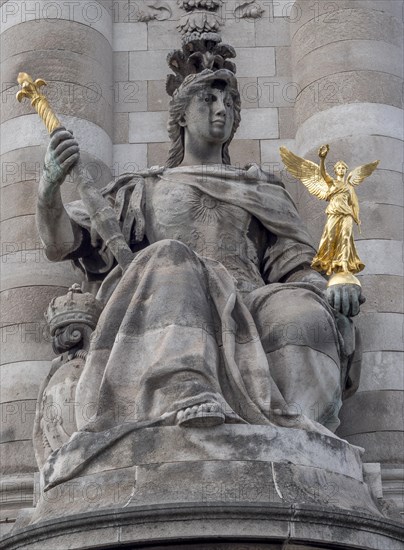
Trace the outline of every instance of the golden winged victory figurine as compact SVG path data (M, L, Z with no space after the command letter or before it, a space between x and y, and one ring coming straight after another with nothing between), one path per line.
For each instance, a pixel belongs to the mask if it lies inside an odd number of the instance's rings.
M296 155L284 147L280 148L281 157L289 173L301 181L313 196L329 202L326 209L327 219L320 242L319 249L311 264L312 268L320 272L324 272L328 275L332 275L328 285L349 283L360 285L359 281L353 274L362 271L365 266L358 256L353 237L354 222L360 227L358 198L354 189L377 168L379 161L360 166L351 171L346 178L348 167L345 162L339 161L334 165L335 179L326 172L325 159L329 151L329 145L324 145L319 148L320 165Z

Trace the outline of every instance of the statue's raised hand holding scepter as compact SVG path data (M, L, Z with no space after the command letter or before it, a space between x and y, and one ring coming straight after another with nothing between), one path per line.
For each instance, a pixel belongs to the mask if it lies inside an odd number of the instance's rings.
M41 93L40 88L47 85L46 81L42 79L33 80L31 76L26 73L19 73L17 80L21 87L16 96L19 103L25 98L31 99L31 104L37 112L52 137L45 158L45 169L39 185L38 200L38 209L42 214L38 217L44 239L47 244L47 252L49 259L57 261L67 253L75 244L77 236L64 210L60 193L60 187L68 173L75 171L75 180L81 198L86 206L92 221L99 235L104 239L120 266L125 269L133 259L133 255L122 234L115 213L95 185L91 177L80 161L79 154L79 146L72 133L64 128L52 109L45 95Z

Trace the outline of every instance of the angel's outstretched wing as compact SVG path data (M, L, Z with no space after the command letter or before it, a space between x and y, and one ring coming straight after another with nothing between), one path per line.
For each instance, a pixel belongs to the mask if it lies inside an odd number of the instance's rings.
M360 166L351 171L347 178L347 182L352 185L355 186L359 185L366 177L370 176L377 167L380 161L376 161L374 162Z
M280 149L280 155L287 169L290 173L304 184L311 194L322 200L326 200L328 195L328 187L327 183L322 177L320 168L316 163L302 158L296 155L286 148L282 146Z

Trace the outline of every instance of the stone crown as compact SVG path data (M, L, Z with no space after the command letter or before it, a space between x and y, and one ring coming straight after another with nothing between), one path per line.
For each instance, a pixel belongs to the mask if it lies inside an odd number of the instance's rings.
M60 296L53 299L49 305L45 317L49 325L52 336L57 329L73 323L81 323L89 325L93 329L95 328L102 310L102 304L90 293L83 293L81 287L76 283L70 287L66 295Z

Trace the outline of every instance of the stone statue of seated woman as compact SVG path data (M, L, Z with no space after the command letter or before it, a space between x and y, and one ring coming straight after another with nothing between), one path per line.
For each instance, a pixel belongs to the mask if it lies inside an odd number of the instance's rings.
M240 122L240 99L234 74L227 69L207 70L187 76L171 98L168 129L172 145L166 165L135 174L124 174L101 191L116 213L123 234L135 257L125 271L117 264L81 201L63 205L59 189L79 157L79 145L70 132L60 128L51 137L39 191L37 217L40 234L50 261L72 260L81 267L89 280L100 282L97 298L104 307L94 331L75 395L77 434L99 433L156 423L194 429L229 423L290 427L332 434L338 426L338 413L344 398L354 392L358 383L358 354L355 350L355 332L350 318L359 312L360 289L338 287L339 298L330 303L324 278L309 267L316 250L289 194L280 182L270 183L267 175L254 165L241 169L231 166L228 148Z

